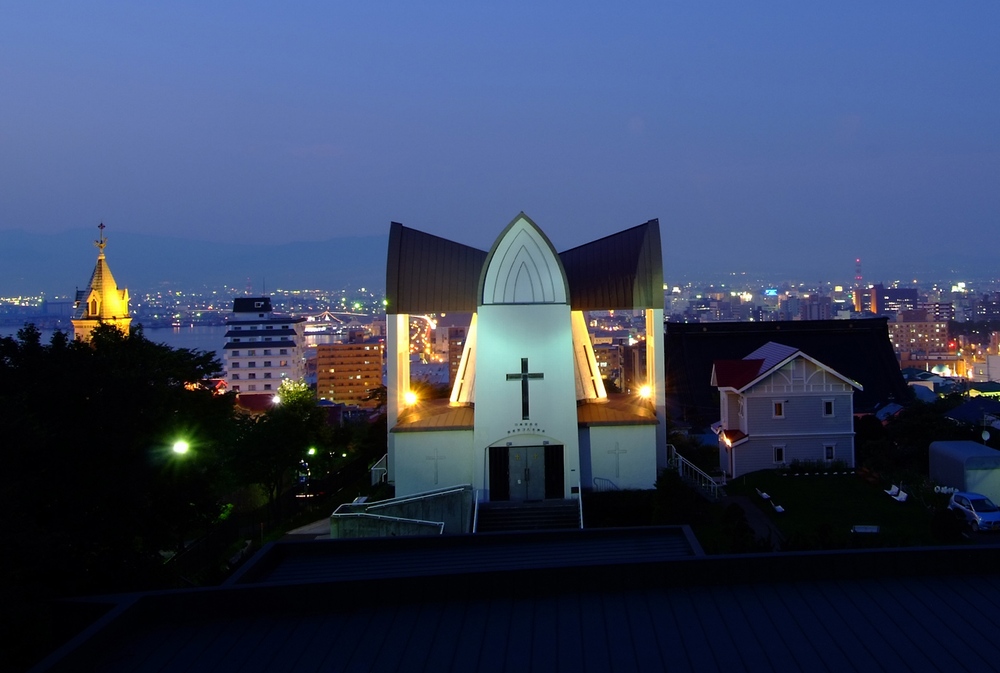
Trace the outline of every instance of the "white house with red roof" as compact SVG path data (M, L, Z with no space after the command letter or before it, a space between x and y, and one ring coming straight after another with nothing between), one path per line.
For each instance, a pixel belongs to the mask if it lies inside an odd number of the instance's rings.
M862 386L795 348L771 341L740 360L718 360L713 363L711 384L719 390L721 419L713 427L718 435L720 467L731 479L758 470L779 467L798 461L821 463L842 462L854 468L853 392Z

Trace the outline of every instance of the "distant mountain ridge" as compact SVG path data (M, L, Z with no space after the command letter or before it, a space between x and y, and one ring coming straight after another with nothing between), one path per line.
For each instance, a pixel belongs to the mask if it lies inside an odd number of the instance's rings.
M322 241L280 243L235 241L231 243L198 241L165 236L109 231L106 253L109 266L118 284L129 289L133 295L168 287L185 290L226 285L242 288L250 282L255 292L291 289L384 288L388 235L333 238ZM0 252L0 296L45 294L70 296L88 283L97 257L97 250L92 244L98 233L94 230L77 229L56 234L39 234L20 230L4 232Z

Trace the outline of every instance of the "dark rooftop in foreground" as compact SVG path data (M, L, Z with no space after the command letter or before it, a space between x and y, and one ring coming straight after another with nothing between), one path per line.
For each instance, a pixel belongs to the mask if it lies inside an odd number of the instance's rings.
M57 671L431 671L787 671L848 670L977 671L994 669L1000 653L995 637L1000 595L1000 547L906 549L700 557L683 528L649 528L509 534L279 543L267 547L227 586L118 597L111 612L39 669Z

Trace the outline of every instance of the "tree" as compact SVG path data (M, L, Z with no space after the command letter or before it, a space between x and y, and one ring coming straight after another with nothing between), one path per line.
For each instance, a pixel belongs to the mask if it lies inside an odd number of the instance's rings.
M19 541L4 555L5 577L61 595L128 590L158 585L163 564L160 551L177 549L199 523L213 519L219 508L217 449L227 441L232 431L232 399L185 387L217 372L221 366L211 353L174 349L147 341L138 327L128 335L108 326L97 327L90 345L70 340L58 332L48 345L42 344L37 330L29 325L14 338L0 339L0 434L4 439L0 477L0 512L6 533ZM169 451L172 442L184 435L194 448L183 460Z
M309 457L309 448L317 448L317 453L326 454L332 440L323 410L316 406L313 393L303 381L284 380L277 391L275 404L265 413L253 416L245 415L239 421L239 437L229 455L229 465L242 482L259 485L266 495L270 515L273 520L280 519L280 497L291 484L294 473Z

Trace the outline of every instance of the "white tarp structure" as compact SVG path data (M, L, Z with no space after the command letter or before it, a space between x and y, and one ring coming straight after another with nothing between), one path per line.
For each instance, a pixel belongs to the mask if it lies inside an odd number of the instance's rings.
M979 493L987 496L995 502L1000 502L1000 452L985 445L971 441L937 441L931 443L929 449L929 474L931 479L941 485L956 488L963 491Z

